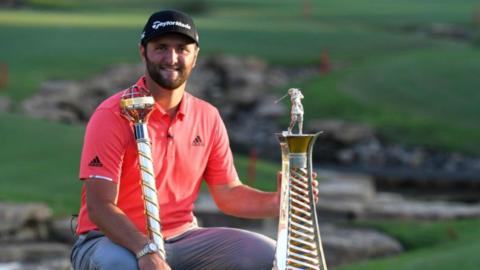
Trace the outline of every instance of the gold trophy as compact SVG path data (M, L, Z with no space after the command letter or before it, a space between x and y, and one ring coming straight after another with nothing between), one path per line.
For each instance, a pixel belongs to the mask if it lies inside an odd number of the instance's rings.
M321 241L312 183L313 176L312 167L312 151L315 140L321 132L313 134L302 134L303 120L303 107L301 103L303 96L299 89L293 88L288 90L291 100L291 121L288 131L276 134L281 147L282 155L282 178L279 220L277 242L273 270L306 270L327 270L327 267ZM295 124L298 124L299 134L292 133Z
M132 122L134 123L134 134L137 144L141 177L142 194L147 222L147 230L149 238L155 243L158 248L160 256L164 259L166 258L163 236L161 232L160 211L158 203L154 172L152 160L151 148L151 144L148 133L147 124L148 117L155 102L149 91L145 88L135 85L124 91L120 103L123 115Z

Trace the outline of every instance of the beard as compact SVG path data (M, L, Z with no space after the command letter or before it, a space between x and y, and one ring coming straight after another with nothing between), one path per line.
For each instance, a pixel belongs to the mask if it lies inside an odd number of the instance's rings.
M146 54L145 55L147 71L149 75L157 84L163 88L168 90L172 90L176 89L186 82L190 72L185 66L176 66L172 67L160 64L156 64L149 60ZM174 69L179 74L174 78L170 78L163 75L162 72L165 69Z

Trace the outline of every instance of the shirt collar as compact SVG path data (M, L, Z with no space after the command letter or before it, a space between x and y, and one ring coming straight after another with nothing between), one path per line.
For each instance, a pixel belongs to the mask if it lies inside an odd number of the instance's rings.
M179 120L183 120L188 111L190 96L192 95L188 94L190 93L184 92L182 99L180 102L178 110L176 116ZM136 84L137 86L146 88L147 90L145 76L141 76L138 80ZM162 108L156 103L155 102L154 108L159 111L160 115L165 115L166 111Z

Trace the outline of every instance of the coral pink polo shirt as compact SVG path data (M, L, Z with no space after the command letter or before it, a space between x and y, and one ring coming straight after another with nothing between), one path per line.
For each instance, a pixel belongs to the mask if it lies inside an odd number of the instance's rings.
M234 166L226 129L217 109L211 105L185 92L175 118L170 122L169 115L156 104L148 120L149 136L152 142L152 153L163 235L167 237L180 233L196 221L192 212L203 178L209 185L226 184L239 178ZM120 114L120 99L122 91L102 102L91 118L86 129L80 167L80 179L95 178L99 181L110 181L119 184L118 198L116 204L130 219L140 231L146 233L146 221L141 193L139 164L136 144L133 131L133 124ZM98 227L89 219L86 204L85 186L82 191L77 233L81 234ZM145 87L144 76L136 84Z

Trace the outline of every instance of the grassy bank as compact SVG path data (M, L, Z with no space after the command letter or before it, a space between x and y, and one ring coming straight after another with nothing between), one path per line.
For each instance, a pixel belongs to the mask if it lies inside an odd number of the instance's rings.
M459 269L466 270L472 270L477 269L480 264L480 258L476 255L480 247L480 219L473 220L442 221L432 222L409 222L387 221L371 221L364 225L372 226L385 231L400 240L408 251L398 256L370 261L337 268L339 270L368 270L372 269L379 270L424 270L428 269L443 270Z
M309 98L304 101L306 115L324 118L338 118L370 124L387 137L397 142L435 147L450 151L460 151L468 153L480 153L480 146L474 142L480 137L480 127L478 123L480 116L480 108L477 104L480 99L480 94L475 89L480 83L480 63L476 60L480 55L480 50L461 48L455 46L432 50L419 50L403 53L399 56L385 57L384 59L368 62L358 66L313 79L300 85ZM447 61L448 65L442 64ZM315 120L310 117L306 119Z

